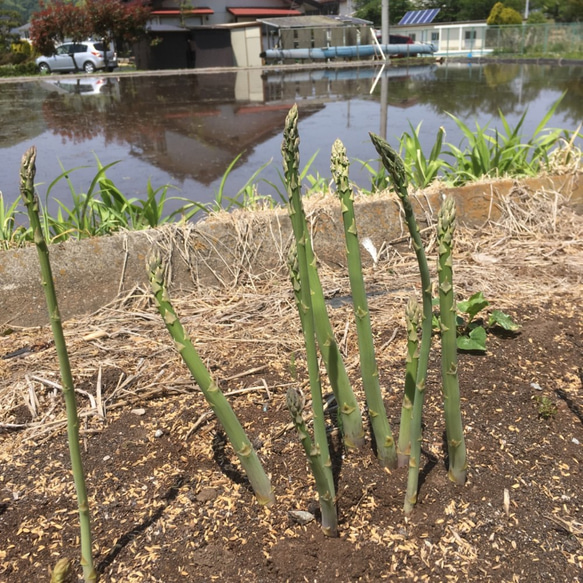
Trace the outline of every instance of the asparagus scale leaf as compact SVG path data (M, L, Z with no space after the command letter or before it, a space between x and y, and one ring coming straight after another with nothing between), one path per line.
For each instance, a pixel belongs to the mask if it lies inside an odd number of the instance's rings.
M346 245L346 250L350 284L356 322L362 380L367 402L371 424L376 443L377 455L382 465L393 468L397 466L396 448L386 413L380 386L378 368L375 354L371 321L363 275L359 243L355 218L353 192L349 183L348 160L344 146L340 140L336 140L332 148L331 167L341 205Z
M456 308L453 281L452 252L456 212L455 203L453 197L448 197L442 205L438 214L438 265L441 341L442 349L442 377L449 464L449 478L457 484L464 484L466 479L467 460L460 404L460 398L457 357L457 349Z
M151 252L147 260L150 285L159 312L182 358L225 431L247 475L258 501L262 505L270 506L274 503L275 499L271 483L260 462L256 452L228 401L208 371L178 318L169 298L164 281L164 269L159 253Z
M48 246L42 230L39 214L39 201L33 184L36 172L36 149L33 145L23 156L20 173L20 190L24 205L26 206L39 258L42 285L44 290L52 332L58 357L67 417L67 429L70 459L78 503L80 527L81 561L85 583L95 583L98 577L93 563L91 524L88 498L79 440L79 422L74 391L73 379L56 294L49 256Z

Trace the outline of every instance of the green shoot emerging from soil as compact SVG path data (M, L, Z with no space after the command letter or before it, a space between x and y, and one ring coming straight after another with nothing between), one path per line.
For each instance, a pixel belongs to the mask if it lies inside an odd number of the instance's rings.
M441 352L443 393L449 463L449 476L451 480L461 485L465 483L467 466L465 442L461 415L456 336L456 318L455 295L453 283L453 266L452 255L456 213L455 203L453 197L448 197L441 206L438 216L438 257L439 299L441 315Z
M317 446L313 444L311 439L302 414L305 402L302 394L296 388L290 388L287 393L286 399L286 403L298 432L303 447L309 462L316 484L316 488L318 492L322 517L322 530L327 536L334 537L338 536L336 502L334 496L334 492L329 490L329 481L328 477L329 469L322 462Z
M147 260L147 266L151 289L155 299L157 307L170 334L174 340L177 349L203 394L225 431L247 475L259 503L268 506L275 502L271 483L265 472L251 443L229 403L208 371L178 318L167 293L164 280L164 267L158 253L152 252Z
M415 389L415 396L411 421L410 449L408 483L404 507L406 514L411 512L417 500L419 474L421 454L422 426L422 416L425 388L431 343L432 325L432 299L431 290L432 286L428 264L420 233L408 192L408 183L407 176L403 162L397 153L384 139L371 133L370 137L388 174L401 203L419 267L422 287L422 331Z
M392 468L397 466L396 448L386 413L379 381L379 374L375 354L372 329L363 275L359 243L354 212L353 192L349 182L348 168L349 164L343 144L338 139L332 147L331 168L341 205L346 245L346 251L350 284L355 314L362 380L367 402L369 415L375 439L378 458L383 465Z
M39 201L34 188L36 150L33 146L24 155L22 159L20 189L23 201L28 211L30 223L38 253L43 287L59 364L67 416L67 428L69 448L73 477L77 494L80 525L81 561L85 583L97 582L97 575L93 563L91 525L88 499L79 441L79 425L73 380L54 284L49 257L48 246L42 231L39 215ZM63 562L56 564L62 567Z
M298 267L291 267L292 278L295 278L294 288L298 302L298 306L305 344L311 397L314 428L314 442L313 451L319 456L318 467L325 468L323 477L327 482L327 490L334 499L335 493L326 429L316 343L315 329L308 263L314 260L310 236L307 230L305 215L301 199L301 186L299 174L299 136L297 127L298 119L297 107L293 106L286 118L282 148L284 175L288 197L288 210L291 220L296 247L289 265Z

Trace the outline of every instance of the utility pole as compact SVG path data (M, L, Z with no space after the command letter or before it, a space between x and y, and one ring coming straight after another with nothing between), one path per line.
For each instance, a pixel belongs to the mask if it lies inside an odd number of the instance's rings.
M529 16L529 0L526 0L525 8L524 19L527 20Z
M383 46L389 44L389 0L382 0L381 9L381 43Z

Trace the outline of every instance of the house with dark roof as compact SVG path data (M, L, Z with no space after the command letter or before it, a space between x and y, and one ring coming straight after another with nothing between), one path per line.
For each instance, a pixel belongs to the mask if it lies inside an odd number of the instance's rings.
M251 22L261 18L270 18L322 14L351 14L353 10L352 0L214 0L205 6L193 6L189 3L176 0L152 0L152 22L159 25L164 24L189 27L206 25L210 26Z
M345 14L352 9L352 0L214 0L206 6L173 0L152 0L151 20L148 26L148 39L134 49L137 67L141 69L155 69L242 66L261 66L260 54L267 48L268 42L266 30L262 23L267 19L273 19L336 14Z

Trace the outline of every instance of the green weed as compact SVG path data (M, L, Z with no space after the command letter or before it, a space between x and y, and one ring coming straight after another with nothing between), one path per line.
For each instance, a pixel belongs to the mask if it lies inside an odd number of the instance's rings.
M492 310L487 319L480 317L480 313L491 304L480 291L474 294L468 299L457 302L456 326L457 330L457 346L458 350L485 352L486 348L487 332L497 327L510 332L517 332L520 328L509 315L498 309ZM439 331L439 313L433 313L433 328ZM434 306L440 303L436 297L433 301Z

